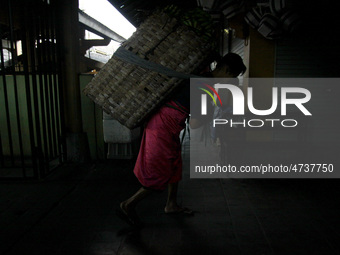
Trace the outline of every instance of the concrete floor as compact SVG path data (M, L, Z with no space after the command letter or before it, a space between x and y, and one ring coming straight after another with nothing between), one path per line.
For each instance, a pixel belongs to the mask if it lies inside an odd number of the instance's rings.
M166 198L166 192L151 195L138 206L139 215L145 225L144 229L137 230L133 229L115 215L115 210L121 201L136 191L139 185L132 173L134 160L112 160L92 165L65 165L59 168L44 181L16 182L0 182L0 254L13 255L26 254L67 255L89 254L93 255L112 254L126 255L135 254L157 255L226 254L230 255L301 254L340 254L340 231L339 180L291 179L190 179L186 168L180 185L179 202L195 211L195 215L190 217L181 215L172 216L164 214L163 210Z

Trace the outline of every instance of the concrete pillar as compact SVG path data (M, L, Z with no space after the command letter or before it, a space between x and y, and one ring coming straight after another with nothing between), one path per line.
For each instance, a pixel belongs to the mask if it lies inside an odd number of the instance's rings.
M244 57L248 70L244 77L251 78L273 78L275 74L275 41L264 38L260 33L255 30L251 28L249 32L249 36L247 45L245 47L245 52ZM264 106L271 105L271 96L272 84L262 84L261 87L253 88L261 90L261 92L254 96L260 97L253 100Z
M267 39L254 29L250 28L249 32L249 36L247 40L247 45L245 46L244 59L245 63L247 67L247 71L245 75L246 78L273 78L275 74L275 41ZM268 109L272 104L272 95L273 79L266 79L266 82L257 83L249 84L249 80L245 78L244 83L244 88L251 86L253 87L253 91L254 105L257 109ZM272 131L247 131L247 140L268 141L272 141Z
M64 95L64 108L65 116L67 161L82 162L90 158L89 147L86 133L83 132L81 108L81 104L79 76L80 53L79 36L78 7L78 0L58 0L56 2L58 9L58 13L59 33L61 49L61 61L62 71L61 69Z

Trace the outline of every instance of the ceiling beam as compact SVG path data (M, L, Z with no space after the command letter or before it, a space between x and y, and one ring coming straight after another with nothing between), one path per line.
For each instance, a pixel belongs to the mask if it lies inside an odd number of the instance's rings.
M121 43L127 40L126 39L120 35L113 31L84 12L80 10L78 10L79 22L86 27L86 29L96 34L105 38L109 38L120 43Z

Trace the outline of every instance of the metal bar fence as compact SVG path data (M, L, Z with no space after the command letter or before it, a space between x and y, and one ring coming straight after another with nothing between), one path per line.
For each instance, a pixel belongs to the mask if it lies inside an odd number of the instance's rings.
M23 144L22 133L22 129L20 115L20 108L19 104L18 91L17 74L15 68L15 62L16 64L18 58L17 56L16 39L14 36L14 32L13 15L13 11L11 3L11 0L8 0L8 10L10 34L9 39L10 37L10 47L12 59L13 59L12 64L12 73L14 84L14 98L15 110L17 126L18 141L19 145L20 159L23 177L26 178L26 167L24 157Z
M52 6L54 1L33 0L23 1L21 6L15 5L9 0L1 6L7 9L6 24L3 18L0 27L0 73L1 77L0 84L0 179L15 179L42 178L63 162L64 136L63 120L62 116L63 110L61 80L59 73L60 67L58 61L60 51L58 47L57 27L55 10Z

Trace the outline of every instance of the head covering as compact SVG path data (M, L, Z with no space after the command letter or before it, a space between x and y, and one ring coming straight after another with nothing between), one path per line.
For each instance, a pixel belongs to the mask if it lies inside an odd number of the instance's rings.
M229 67L229 71L235 75L235 76L242 75L244 74L247 69L243 62L242 58L237 54L233 53L228 53L217 61L217 68L220 68L224 66L228 66Z

